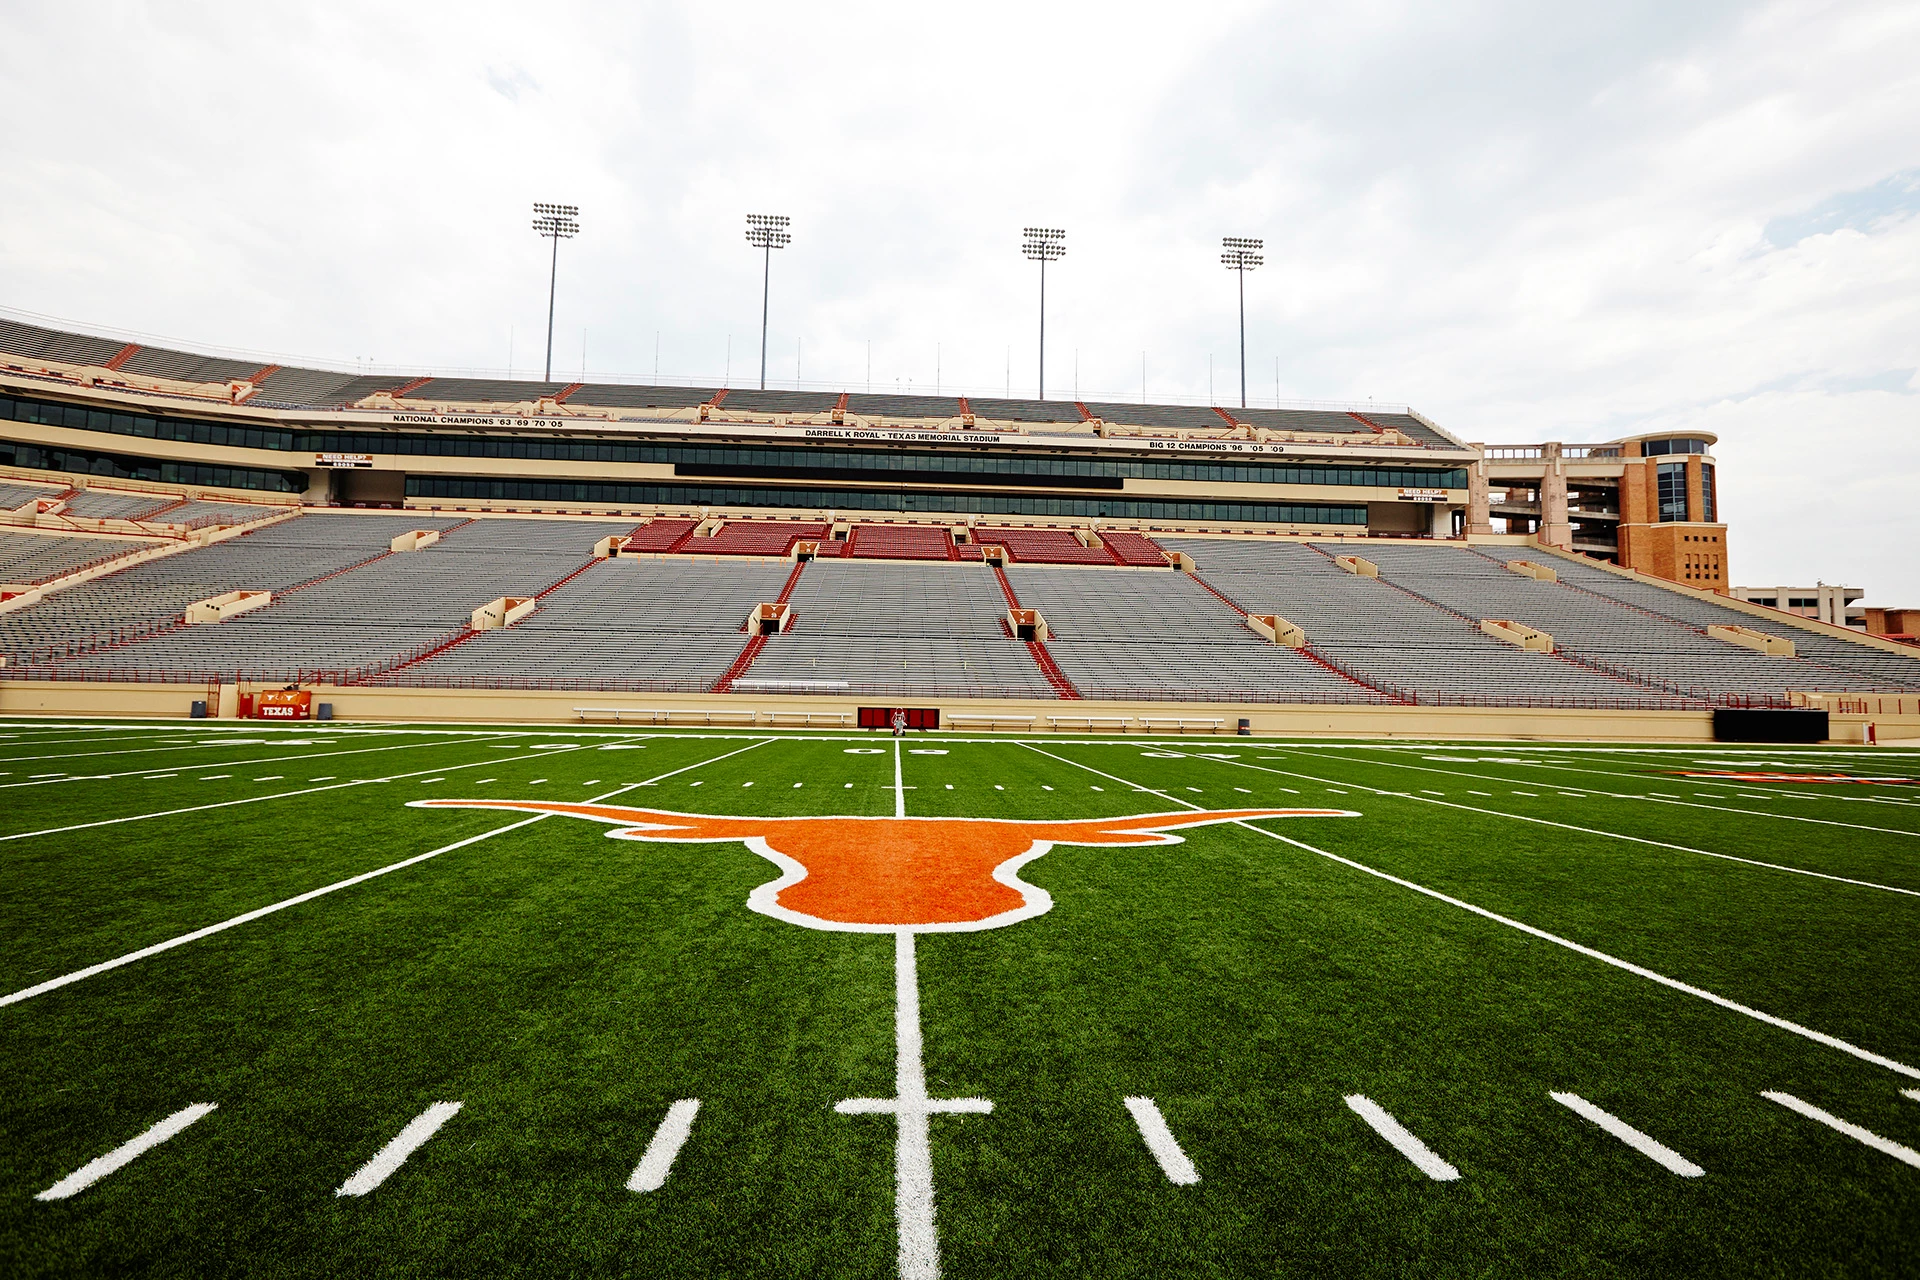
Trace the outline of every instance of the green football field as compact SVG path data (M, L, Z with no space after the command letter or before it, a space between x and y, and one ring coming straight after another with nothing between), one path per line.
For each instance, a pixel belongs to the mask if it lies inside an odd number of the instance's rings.
M1866 749L1036 737L777 735L591 728L7 721L0 728L0 1267L5 1276L669 1275L730 1277L1859 1276L1920 1274L1920 784L1920 753Z

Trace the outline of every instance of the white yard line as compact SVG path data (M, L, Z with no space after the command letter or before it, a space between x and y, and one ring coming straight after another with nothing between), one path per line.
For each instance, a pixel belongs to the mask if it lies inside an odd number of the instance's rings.
M896 932L896 1095L893 1099L853 1098L836 1103L835 1110L842 1114L890 1114L896 1118L896 1215L898 1238L898 1274L902 1280L938 1280L939 1266L929 1120L935 1113L989 1113L993 1103L982 1098L930 1099L926 1090L913 929L903 928Z
M1197 1171L1172 1134L1155 1102L1150 1097L1130 1096L1122 1099L1149 1150L1155 1158L1168 1180L1178 1185L1192 1185L1200 1181Z
M1689 1178L1703 1176L1705 1170L1644 1133L1576 1094L1565 1092L1550 1092L1549 1096L1555 1100L1676 1175Z
M1739 1003L1702 988L1692 986L1630 962L1427 887L1244 821L1233 824L1513 929L1648 980L1794 1034L1913 1079L1920 1079L1920 1070L1826 1034ZM1128 780L1028 745L1039 754L1124 784ZM1202 807L1157 790L1155 794L1196 811Z
M896 738L894 744L894 764L895 818L903 818L907 816L904 792L900 740Z
M95 1159L35 1196L39 1201L52 1201L68 1198L126 1165L143 1153L175 1136L217 1108L215 1103L200 1103L183 1108L155 1124L133 1139L112 1151Z
M411 1154L426 1142L463 1107L462 1102L436 1102L412 1120L370 1160L343 1183L335 1192L337 1197L364 1196L377 1188L403 1164Z
M136 962L312 900L543 820L552 814L540 814L441 847L230 918L218 923L0 997L0 1007L19 1003L45 993ZM657 776L652 782L718 761L764 744L764 738L739 749ZM588 804L612 798L640 784L629 784L588 800Z
M1792 1095L1776 1091L1762 1091L1760 1096L1825 1125L1868 1146L1916 1168L1920 1168L1920 1153L1903 1145L1881 1137L1864 1128L1841 1119Z
M989 1113L993 1103L982 1098L930 1099L926 1090L914 930L903 927L895 932L896 1064L895 1098L848 1098L834 1105L839 1114L891 1114L896 1119L896 1220L898 1240L898 1274L901 1280L939 1280L939 1263L933 1175L930 1147L930 1116L937 1113ZM906 818L900 763L899 742L895 742L895 817Z
M1535 816L1473 806L1411 792L1389 790L1356 783L1345 783L1351 789L1489 816L1497 817L1722 860L1818 879L1907 896L1920 897L1920 891L1826 873L1621 833L1560 822ZM1243 761L1212 760L1205 756L1189 755L1183 759L1226 764L1291 778L1325 782L1329 780L1296 771L1280 770Z
M1384 1139L1433 1181L1453 1181L1460 1177L1459 1170L1437 1155L1390 1114L1363 1095L1346 1095L1346 1104Z
M640 1161L626 1184L627 1190L642 1193L657 1190L665 1184L678 1153L688 1138L700 1104L698 1099L681 1099L672 1103L645 1150Z

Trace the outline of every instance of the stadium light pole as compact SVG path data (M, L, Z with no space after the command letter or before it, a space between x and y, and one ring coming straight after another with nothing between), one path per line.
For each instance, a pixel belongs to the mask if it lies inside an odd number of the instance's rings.
M768 215L748 214L746 236L749 243L763 249L763 321L760 389L764 391L766 383L767 341L771 251L775 248L784 248L792 238L786 229L790 224L790 218L783 215Z
M555 291L557 283L557 246L559 238L571 238L579 232L579 208L575 206L535 202L532 226L537 233L553 241L550 278L549 321L548 327L544 381L551 381L551 366Z
M1241 408L1247 407L1244 290L1244 274L1263 265L1263 240L1238 237L1223 237L1222 264L1237 274L1239 285L1240 371Z
M1045 285L1046 263L1065 256L1064 229L1026 227L1023 231L1022 253L1028 258L1040 262L1039 366L1038 378L1038 399L1045 400Z

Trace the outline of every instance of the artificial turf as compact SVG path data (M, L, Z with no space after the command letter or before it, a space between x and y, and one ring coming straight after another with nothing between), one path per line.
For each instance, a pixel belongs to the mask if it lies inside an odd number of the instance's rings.
M932 1119L940 1263L945 1276L1911 1275L1920 1270L1920 1170L1759 1096L1782 1090L1910 1149L1920 1142L1920 1027L1920 786L1679 778L1685 770L1920 776L1916 753L1760 748L912 736L900 748L884 737L419 726L253 726L2 721L0 733L0 997L473 837L486 838L0 1008L0 1270L9 1275L894 1275L894 1118L832 1109L895 1090L894 939L799 927L745 906L776 868L741 843L633 843L578 818L408 807L417 798L583 800L710 814L1059 819L1200 809L1314 807L1357 814L1188 828L1178 844L1056 847L1019 872L1053 897L1051 911L1006 927L917 938L928 1092L992 1100L993 1112ZM38 1192L197 1101L219 1110L69 1199L44 1203ZM340 1184L433 1101L464 1108L370 1195L337 1197ZM663 1188L636 1194L625 1183L671 1102L695 1097L701 1110ZM1575 1092L1706 1169L1681 1179L1549 1098ZM1432 1182L1344 1103L1370 1097L1461 1173ZM1153 1097L1201 1181L1169 1183L1121 1101ZM1858 1047L1877 1063L1571 949L1558 938Z

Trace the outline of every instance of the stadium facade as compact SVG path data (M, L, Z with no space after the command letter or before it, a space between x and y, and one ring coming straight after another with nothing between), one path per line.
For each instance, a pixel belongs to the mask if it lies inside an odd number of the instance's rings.
M1463 442L1407 406L1265 409L348 374L212 356L0 321L0 363L12 389L0 426L0 464L276 493L316 504L611 511L803 511L914 520L1101 523L1133 528L1448 537L1463 533L1511 532L1695 585L1725 588L1725 526L1717 521L1712 435L1645 436L1602 445L1482 446Z
M1404 732L1409 709L1472 708L1641 715L1618 735L1701 735L1708 712L1819 706L1847 714L1920 715L1920 668L1911 649L1729 598L1711 435L1646 435L1600 445L1485 446L1464 441L1408 407L1336 406L1260 409L353 374L213 356L0 320L0 526L0 697L41 682L201 685L210 706L231 705L245 685L323 685L349 714L487 715L450 699L492 689L556 695L491 713L530 717L597 710L581 690L684 696L669 712L714 716L748 692L795 715L849 718L860 702L918 703L931 716L1023 727L1264 727L1278 706L1345 708L1314 728ZM1487 720L1450 731L1519 731Z

